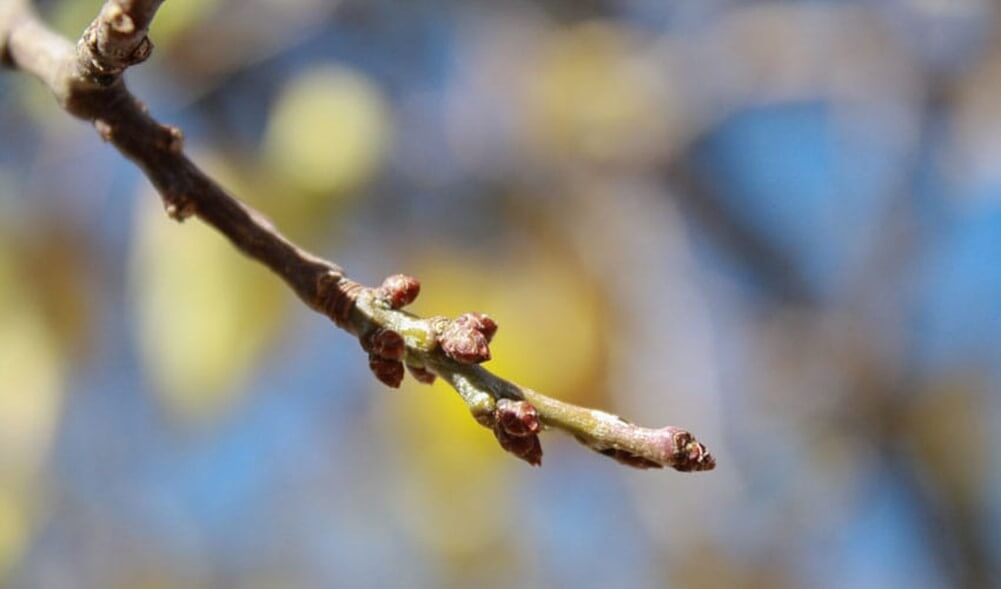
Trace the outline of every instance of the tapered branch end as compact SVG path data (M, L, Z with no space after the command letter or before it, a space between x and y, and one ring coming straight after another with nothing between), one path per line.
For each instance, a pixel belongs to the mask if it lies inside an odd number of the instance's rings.
M653 469L669 467L682 472L696 472L713 470L716 465L716 460L704 445L686 430L672 426L654 429L640 427L614 416L603 414L604 427L592 436L577 435L579 440L602 454L631 467L642 469Z

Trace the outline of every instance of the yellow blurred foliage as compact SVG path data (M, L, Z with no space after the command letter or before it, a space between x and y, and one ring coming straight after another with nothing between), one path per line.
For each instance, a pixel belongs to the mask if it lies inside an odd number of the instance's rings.
M551 37L528 84L528 116L531 139L547 153L601 161L610 160L630 161L647 159L665 148L676 105L662 82L662 67L638 54L635 41L626 30L610 23L593 22L556 32Z
M171 0L163 4L151 26L151 36L158 45L169 45L176 35L200 20L211 15L219 3L218 0ZM55 8L49 21L55 29L71 39L78 39L86 27L99 13L104 0L63 0Z
M99 13L104 0L62 0L54 7L50 17L46 20L54 29L70 39L78 39L87 26Z
M40 314L45 320L50 334L59 348L60 355L71 361L85 359L89 352L95 317L95 296L100 287L95 281L100 272L95 270L95 264L99 263L88 237L76 226L52 218L36 224L30 236L17 246L17 257L21 268L45 268L45 272L31 272L25 276Z
M65 137L72 132L79 132L81 126L79 122L71 117L53 116L59 108L49 89L35 80L10 78L18 95L20 107L32 117L34 124ZM71 40L79 39L84 30L100 11L104 0L62 0L53 7L46 21L54 30Z
M504 484L512 464L497 444L492 434L472 419L466 406L447 385L437 383L431 389L409 380L402 390L383 393L385 415L391 423L386 426L399 437L396 446L400 449L405 481L400 497L403 521L422 544L449 557L460 557L475 553L494 541L503 532L505 507Z
M63 383L62 360L55 342L29 293L24 290L9 261L0 253L0 441L0 467L4 476L12 472L29 473L35 470L47 452L57 425L63 396Z
M303 72L291 81L277 101L270 116L264 147L264 156L276 174L285 179L295 188L288 196L312 200L343 196L357 189L377 171L389 143L390 129L389 110L381 93L363 73L340 66L323 66Z
M219 0L171 0L164 3L161 9L159 9L151 27L150 35L157 43L167 45L171 43L173 39L199 21L212 15L219 4Z
M13 261L6 255L11 249L0 243L0 579L18 560L30 538L32 514L32 498L36 496L36 476L47 456L57 428L64 394L64 375L58 346L25 284L14 268Z
M20 466L33 465L40 460L47 448L57 421L62 398L62 383L60 362L55 344L39 318L21 307L21 313L6 313L0 325L0 430L3 442L0 451L5 466L9 467L12 461ZM4 307L13 310L19 307Z
M246 378L277 331L284 310L282 283L262 267L241 256L229 242L199 221L177 224L167 219L154 196L143 195L136 222L136 242L132 264L132 284L138 317L137 323L144 364L164 404L175 417L190 421L212 418L228 408L242 390Z
M924 484L933 487L935 493L947 495L951 501L961 505L975 505L989 487L989 470L983 467L991 462L990 447L989 402L984 391L989 389L969 376L959 375L945 378L932 384L929 390L916 398L903 417L903 437L925 470L926 478Z
M13 565L17 563L26 547L30 532L30 523L25 498L19 494L4 486L0 486L0 580L6 575Z

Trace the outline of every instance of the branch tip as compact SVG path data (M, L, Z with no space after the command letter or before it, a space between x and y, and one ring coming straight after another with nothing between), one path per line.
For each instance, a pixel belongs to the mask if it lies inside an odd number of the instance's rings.
M666 427L661 430L671 437L670 452L670 465L677 470L684 472L708 471L714 469L716 465L715 459L703 444L696 440L692 434L685 430L674 427Z
M669 467L682 472L696 472L712 470L716 465L715 459L703 444L697 441L691 433L683 429L672 426L655 429L642 428L623 421L622 430L614 435L619 441L614 445L606 447L578 438L584 443L592 446L600 453L628 466L641 469Z

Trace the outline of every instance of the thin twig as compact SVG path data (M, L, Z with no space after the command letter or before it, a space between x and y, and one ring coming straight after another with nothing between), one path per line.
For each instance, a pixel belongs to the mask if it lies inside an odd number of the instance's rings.
M478 364L490 358L488 344L498 326L487 316L471 312L452 320L443 317L419 318L402 310L420 291L416 279L400 275L388 278L379 288L365 287L347 278L339 266L302 250L280 234L262 215L227 193L184 155L182 133L176 128L158 123L126 88L122 76L125 69L146 59L152 50L147 28L162 0L108 0L75 47L46 27L24 0L0 0L0 55L6 65L32 74L44 82L67 112L93 123L100 135L143 170L161 196L168 215L180 221L194 214L220 232L239 250L270 268L310 307L332 319L339 326L358 337L376 377L389 386L399 386L406 365L417 380L430 383L438 375L457 390L478 422L492 429L503 448L535 465L541 462L542 451L538 435L544 426L566 431L586 446L629 465L641 468L671 467L683 471L711 470L716 464L712 456L690 433L675 427L652 429L638 427L608 413L561 402L493 375Z

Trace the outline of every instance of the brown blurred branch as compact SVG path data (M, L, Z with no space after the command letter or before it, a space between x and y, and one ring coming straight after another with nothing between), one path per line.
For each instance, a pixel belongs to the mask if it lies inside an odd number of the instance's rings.
M182 134L178 129L158 123L125 87L122 75L126 68L146 60L152 50L147 28L162 0L108 0L75 47L42 24L25 0L0 0L0 54L5 64L32 74L45 82L68 113L93 123L101 137L142 168L162 197L167 213L177 221L195 215L225 235L235 247L277 273L305 303L360 339L376 377L389 386L400 386L405 364L420 382L429 382L439 375L459 392L478 421L493 430L503 448L534 464L540 464L542 452L537 434L546 426L566 431L588 447L630 465L643 468L668 466L683 471L708 470L716 466L712 455L686 431L672 427L657 429L640 428L610 414L564 403L495 376L478 364L490 358L488 344L498 326L486 316L473 313L451 320L441 317L423 319L400 310L417 296L420 287L415 279L404 276L389 277L379 288L367 288L347 278L340 267L304 251L281 235L263 216L227 193L184 155Z

